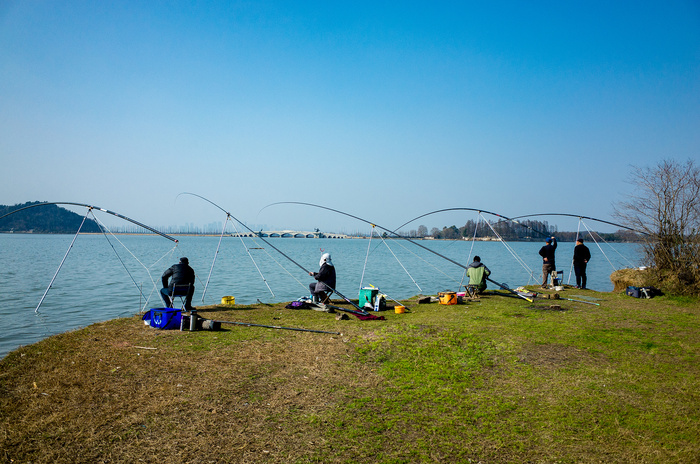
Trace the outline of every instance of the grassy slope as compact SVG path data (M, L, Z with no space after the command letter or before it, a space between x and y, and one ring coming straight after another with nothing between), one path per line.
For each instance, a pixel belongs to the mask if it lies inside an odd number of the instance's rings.
M210 309L204 317L343 332L341 336L225 325L222 332L159 331L145 327L137 318L117 319L51 338L13 352L0 362L0 458L8 462L364 462L700 462L700 302L664 296L645 301L614 294L585 292L602 299L599 306L567 301L538 300L534 303L492 295L466 305L447 306L407 304L414 309L406 314L383 313L388 321L335 320L333 315L310 311L292 311L276 305ZM575 298L581 291L568 290L563 296ZM549 309L556 302L562 310Z

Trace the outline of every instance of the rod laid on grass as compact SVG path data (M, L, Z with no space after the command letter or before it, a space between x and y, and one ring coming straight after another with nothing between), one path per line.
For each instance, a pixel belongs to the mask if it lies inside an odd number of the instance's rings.
M507 285L499 283L487 277L485 279L499 286L501 289L506 290L521 298L522 298L530 302L534 301L533 300L509 288Z
M213 322L225 324L230 324L257 327L288 330L307 332L319 333L339 335L343 335L341 333L337 332L323 331L319 330L298 328L278 326L266 325L250 323L219 320L214 320Z

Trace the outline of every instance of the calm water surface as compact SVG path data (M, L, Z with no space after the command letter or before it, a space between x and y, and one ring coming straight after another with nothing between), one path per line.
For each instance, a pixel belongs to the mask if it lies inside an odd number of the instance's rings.
M219 303L222 296L231 295L241 304L290 301L308 294L308 285L312 280L302 269L259 239L224 237L218 252L219 237L180 237L179 245L159 236L129 236L80 235L76 240L37 314L35 310L73 240L73 235L0 234L0 293L5 300L0 310L3 330L0 336L0 358L21 345L31 344L48 336L117 317L131 316L149 308L163 306L159 294L161 273L185 255L198 276L193 306ZM420 294L428 295L447 290L458 291L465 270L405 240L389 240L273 238L268 241L306 269L317 272L322 251L330 252L338 274L337 289L349 298L357 298L360 287L374 285L390 297L398 300ZM491 270L493 280L514 287L539 282L541 273L540 243L513 242L506 245L500 242L442 241L423 240L418 243L467 266L476 253ZM588 242L593 257L588 268L588 287L601 291L611 291L613 286L608 278L613 270L640 265L640 252L634 244L598 245ZM567 283L575 283L571 265L574 243L559 243L557 251L557 265Z

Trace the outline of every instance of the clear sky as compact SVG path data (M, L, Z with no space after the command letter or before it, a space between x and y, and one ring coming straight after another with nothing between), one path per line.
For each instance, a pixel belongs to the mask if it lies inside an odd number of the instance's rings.
M447 2L235 1L212 2L0 0L0 204L46 201L80 202L103 207L156 227L187 223L205 224L226 219L222 212L195 197L177 197L183 191L204 195L250 225L369 232L368 225L310 207L265 205L282 201L312 202L348 212L391 228L432 210L453 207L478 208L509 216L549 212L578 214L611 220L612 205L630 191L629 166L651 166L663 159L700 160L700 3L696 1L481 1ZM435 215L420 221L430 228L463 224L475 214ZM550 217L566 231L577 227ZM109 224L120 224L116 218L101 216Z

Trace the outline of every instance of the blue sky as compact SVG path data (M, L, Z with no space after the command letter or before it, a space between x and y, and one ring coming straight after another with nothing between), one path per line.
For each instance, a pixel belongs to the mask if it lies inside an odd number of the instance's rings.
M434 209L457 207L479 208L508 216L550 212L577 214L611 220L612 205L630 191L629 166L652 166L663 159L700 160L700 5L697 1L437 2L135 2L13 1L0 1L0 158L2 162L1 205L40 200L87 203L109 209L156 227L187 223L204 224L224 220L223 213L195 197L177 196L186 191L205 196L252 226L318 228L351 232L369 229L365 224L325 211L299 206L264 206L279 201L312 202L354 214L391 228ZM434 215L421 221L430 228L463 224L475 214ZM543 217L567 230L575 230L577 223ZM115 218L99 216L109 224L121 224Z

